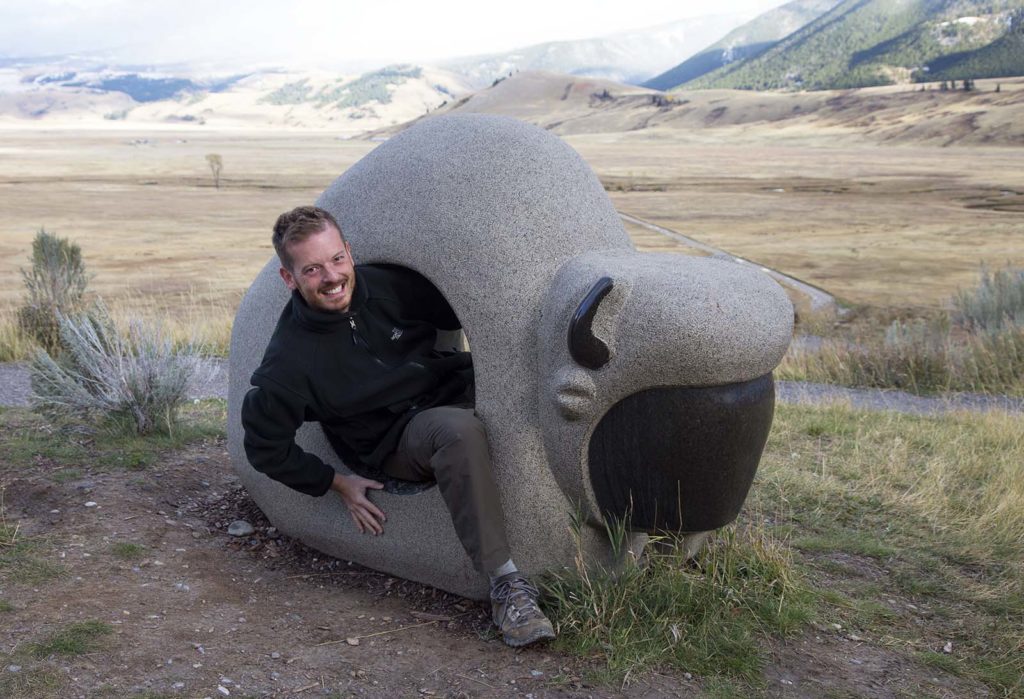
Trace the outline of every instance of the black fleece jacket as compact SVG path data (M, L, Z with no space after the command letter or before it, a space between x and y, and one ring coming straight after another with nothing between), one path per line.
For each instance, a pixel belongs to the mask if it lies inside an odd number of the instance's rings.
M348 313L327 312L310 307L296 291L284 309L259 367L254 373L241 410L246 455L254 468L298 491L321 496L329 490L335 469L295 445L295 433L304 421L318 421L334 449L347 465L378 467L396 446L402 430L414 414L426 408L458 402L473 382L469 353L440 353L434 350L437 329L457 330L459 322L440 292L421 276L405 268L387 265L363 265L355 267L356 285Z

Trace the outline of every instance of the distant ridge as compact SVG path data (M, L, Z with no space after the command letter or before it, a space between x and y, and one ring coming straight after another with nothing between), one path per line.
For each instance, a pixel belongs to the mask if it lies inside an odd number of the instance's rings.
M672 89L728 64L753 58L774 45L781 39L799 29L837 5L841 0L793 0L793 1L764 13L747 23L735 29L718 41L665 72L643 83L644 87L662 90Z
M481 88L516 71L543 71L610 80L621 83L639 84L681 59L689 56L742 22L746 18L739 14L724 14L685 19L667 24L581 40L548 42L496 53L462 57L441 61L437 66L461 76L476 87Z
M686 88L731 88L761 90L788 89L838 89L926 81L938 78L979 78L1024 75L1024 51L1019 51L1024 14L1024 0L844 0L835 7L756 56L724 66L687 83Z

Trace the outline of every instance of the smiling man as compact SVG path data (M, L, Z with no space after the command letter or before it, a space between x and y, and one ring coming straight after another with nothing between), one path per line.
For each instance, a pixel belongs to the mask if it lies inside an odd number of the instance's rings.
M343 501L360 533L384 535L386 515L367 495L367 491L384 487L380 481L341 473L295 444L295 433L305 421L318 421L340 459L354 471L375 470L402 481L435 481L450 512L459 539L478 570L490 577L493 618L508 645L519 646L554 637L553 627L537 606L537 592L511 561L500 501L491 468L485 429L472 409L473 369L469 353L444 353L434 350L438 330L455 330L460 324L441 294L427 280L405 268L386 265L355 265L350 247L331 213L306 205L280 215L271 237L281 264L280 276L292 292L241 407L246 455L255 469L300 492L317 498L333 490Z

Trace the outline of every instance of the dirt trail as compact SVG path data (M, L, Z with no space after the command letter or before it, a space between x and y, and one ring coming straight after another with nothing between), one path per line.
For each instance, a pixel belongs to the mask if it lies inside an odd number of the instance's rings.
M493 635L484 605L325 556L275 532L240 486L232 471L222 438L181 449L141 471L83 469L72 481L59 476L68 466L36 456L34 469L16 471L0 463L0 481L7 523L20 525L19 538L33 545L31 555L61 572L51 579L21 580L0 567L0 598L14 607L0 616L0 697L227 697L521 697L695 697L713 686L681 672L632 675L624 688L588 684L588 675L599 665L541 646L513 652ZM798 638L773 643L771 664L764 670L766 696L804 697L851 696L890 697L926 684L940 696L975 695L984 688L915 665L894 649L865 644L831 629L816 626ZM92 620L108 623L114 631L83 656L35 658L28 650L68 624ZM252 534L232 538L225 530L240 517L255 526ZM136 557L119 556L117 544L136 544Z
M619 696L616 690L588 688L583 681L586 665L542 647L512 652L491 633L485 606L331 559L274 533L242 491L230 469L224 445L220 440L185 449L165 462L139 472L88 473L73 482L54 482L55 465L40 460L34 473L0 473L8 522L19 522L21 540L36 543L35 556L62 569L55 579L29 582L0 581L0 596L15 608L3 614L0 635L0 696L117 697L146 692L187 697L257 696L470 697ZM24 650L65 625L88 619L110 623L115 631L88 654L36 660ZM655 675L632 684L623 696L677 696L686 689L686 680ZM257 527L252 536L236 538L225 533L229 523L242 515ZM145 546L138 560L126 560L115 553L118 542ZM42 674L58 685L33 690Z

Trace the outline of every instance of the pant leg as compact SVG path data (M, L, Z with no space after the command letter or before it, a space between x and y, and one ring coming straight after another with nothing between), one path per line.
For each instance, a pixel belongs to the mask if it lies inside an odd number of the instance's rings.
M486 574L511 559L505 531L503 510L493 476L484 426L469 407L443 406L422 411L415 416L405 428L395 451L384 461L383 471L392 477L415 481L435 480L450 513L459 539L478 570Z

